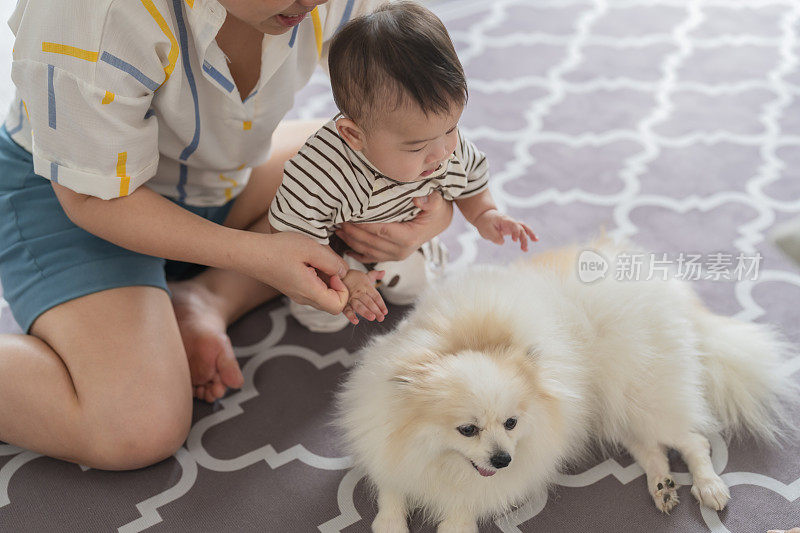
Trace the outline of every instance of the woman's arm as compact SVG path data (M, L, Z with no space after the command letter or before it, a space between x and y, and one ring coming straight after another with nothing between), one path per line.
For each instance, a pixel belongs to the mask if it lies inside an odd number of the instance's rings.
M105 200L76 193L53 182L54 190L67 215L75 224L96 236L130 250L144 254L238 271L276 288L299 303L308 304L332 313L340 313L346 302L347 294L340 278L348 270L343 260L330 250L301 235L291 234L266 234L233 229L213 223L182 208L144 186L139 188L129 196L110 200ZM331 276L330 287L318 277L315 268Z

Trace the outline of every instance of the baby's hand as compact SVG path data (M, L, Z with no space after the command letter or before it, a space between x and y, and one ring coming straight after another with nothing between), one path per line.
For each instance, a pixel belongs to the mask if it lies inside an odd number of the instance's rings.
M499 212L497 209L489 209L478 217L475 221L474 224L482 237L496 244L504 244L504 235L510 235L514 242L519 241L522 251L528 251L528 237L532 241L538 241L537 237L527 225Z
M360 323L355 313L370 321L377 319L381 323L388 312L382 297L375 287L375 282L383 278L385 271L371 271L367 273L350 269L342 280L349 291L349 300L343 311L346 317L354 324Z

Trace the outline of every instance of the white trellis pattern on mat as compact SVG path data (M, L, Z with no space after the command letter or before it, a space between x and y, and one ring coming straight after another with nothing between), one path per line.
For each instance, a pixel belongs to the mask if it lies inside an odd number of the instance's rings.
M773 225L800 215L800 4L794 0L456 0L431 4L448 26L470 79L470 101L460 126L490 158L492 190L501 208L529 222L540 237L539 250L584 240L604 230L669 257L691 252L706 257L760 256L760 269L755 279L734 280L714 275L708 262L694 283L704 300L717 312L774 324L794 342L800 341L800 273L768 240ZM387 325L368 325L328 336L304 333L279 301L251 313L230 329L247 378L244 388L212 406L196 404L195 424L185 445L171 460L133 473L97 472L0 444L0 529L14 531L46 530L351 532L368 531L376 508L362 476L341 453L329 426L332 394L366 337L390 326L405 309L393 308ZM688 491L692 480L681 460L671 457L681 502L670 516L659 514L647 493L642 469L624 454L567 467L546 501L533 501L482 527L480 531L614 531L747 533L800 526L800 443L778 450L745 439L728 443L716 434L712 438L713 465L731 487L732 503L719 513L698 506ZM484 242L458 215L445 235L454 270L478 262L505 262L523 255L511 245L500 247ZM295 117L331 116L334 111L326 79L319 73L297 98ZM6 332L12 328L7 309L0 302L0 324ZM800 356L787 362L786 372L800 377ZM413 531L434 531L416 517L411 521Z

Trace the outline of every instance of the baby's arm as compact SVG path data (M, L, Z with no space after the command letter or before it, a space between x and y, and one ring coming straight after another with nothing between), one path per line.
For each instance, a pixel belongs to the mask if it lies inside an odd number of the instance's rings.
M351 268L342 280L349 291L349 300L343 311L346 317L354 324L358 324L357 314L371 321L376 319L381 323L388 312L385 304L375 286L375 282L383 278L384 271L372 271L365 273Z
M529 238L533 241L538 241L537 237L527 225L499 212L488 188L489 169L486 156L476 146L463 136L459 129L458 140L455 155L461 162L465 170L467 182L466 187L459 196L454 199L458 207L467 220L478 229L481 236L497 244L504 244L504 235L510 235L514 242L519 241L522 250L527 251Z
M467 221L476 227L482 237L497 244L504 244L504 235L509 235L514 242L519 242L523 251L528 251L528 240L537 241L537 237L527 225L499 212L488 188L475 195L465 198L456 198L455 202Z

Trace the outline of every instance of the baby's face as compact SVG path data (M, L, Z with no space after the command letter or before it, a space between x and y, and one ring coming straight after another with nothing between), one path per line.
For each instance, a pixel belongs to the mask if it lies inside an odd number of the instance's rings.
M382 174L396 181L409 182L423 179L435 172L453 153L456 147L458 135L456 128L463 109L461 105L454 106L449 113L437 115L426 115L415 105L406 105L389 113L375 126L365 133L363 153Z
M277 35L287 32L300 23L311 10L318 5L325 4L328 0L219 0L221 5L232 15L266 34Z

